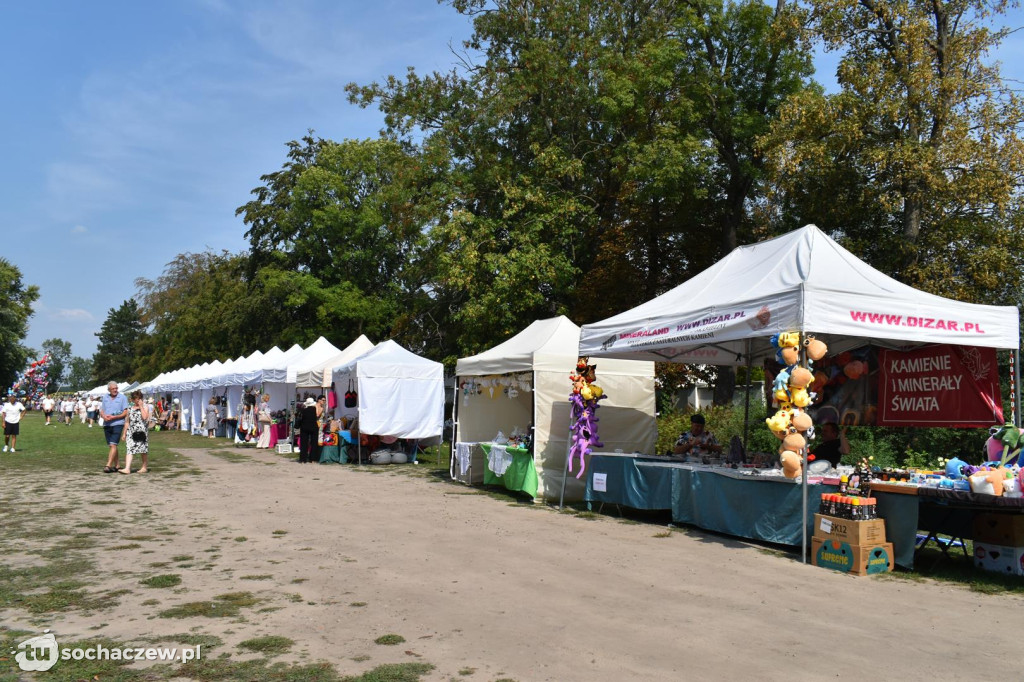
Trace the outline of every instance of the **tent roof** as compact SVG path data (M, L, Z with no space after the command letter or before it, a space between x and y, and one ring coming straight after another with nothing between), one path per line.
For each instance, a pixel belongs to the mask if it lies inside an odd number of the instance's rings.
M1019 347L1019 319L1016 307L972 304L928 294L901 283L867 265L812 224L773 239L735 249L718 263L668 292L633 309L582 328L580 354L587 355L713 364L738 364L745 361L746 339L751 339L751 356L758 357L775 355L768 338L783 331L804 331L822 336L834 351L868 342L895 347L935 342L1001 348Z
M565 316L535 321L516 335L484 352L470 357L459 359L456 366L456 376L475 376L521 372L531 372L536 370L570 372L575 366L579 353L581 329ZM646 363L624 361L610 365L606 363L600 369L602 374L620 374L653 375L653 367Z
M298 370L295 381L298 386L316 386L329 387L332 381L331 374L334 367L343 366L374 348L374 344L364 335L361 335L344 349L311 365L304 370Z
M338 355L341 351L325 338L321 336L303 352L294 358L287 364L286 383L296 383L298 373L307 372L315 367L319 367L326 358ZM319 385L319 381L312 385Z
M392 340L387 340L347 364L335 368L333 374L355 374L359 377L443 380L443 365L419 356L407 350Z

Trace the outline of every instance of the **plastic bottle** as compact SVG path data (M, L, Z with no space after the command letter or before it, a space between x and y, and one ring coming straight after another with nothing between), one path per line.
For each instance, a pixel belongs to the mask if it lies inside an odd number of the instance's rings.
M851 497L851 511L850 516L851 520L858 521L862 520L861 509L861 498L857 497Z
M845 473L840 477L840 481L839 490L840 494L845 494L848 489L848 477Z

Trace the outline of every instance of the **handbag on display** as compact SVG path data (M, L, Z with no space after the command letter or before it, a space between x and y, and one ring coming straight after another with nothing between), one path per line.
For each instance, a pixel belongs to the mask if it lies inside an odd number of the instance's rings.
M350 379L348 383L348 389L344 395L344 406L347 408L353 408L357 406L357 392L353 388L352 380Z
M337 406L337 396L335 390L334 384L332 382L331 389L327 395L327 406L328 410L334 410Z

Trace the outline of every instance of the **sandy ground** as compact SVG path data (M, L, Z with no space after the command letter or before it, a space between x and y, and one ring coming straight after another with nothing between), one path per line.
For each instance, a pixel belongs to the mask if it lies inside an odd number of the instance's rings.
M183 576L182 590L139 589L137 579L123 581L131 590L112 611L58 616L50 626L65 639L101 634L119 642L192 630L220 636L229 650L242 639L283 634L298 643L287 660L332 662L342 674L358 674L380 663L422 661L437 666L424 680L598 681L727 679L785 680L877 677L907 680L1006 679L1006 670L990 652L1016 652L1022 632L1024 598L977 594L962 588L928 582L851 577L808 566L742 542L694 532L663 533L663 527L559 514L545 507L513 506L454 483L404 473L357 471L350 467L293 464L271 453L246 451L252 460L231 463L200 449L184 451L206 474L173 480L159 475L69 478L61 494L76 505L70 524L111 510L85 503L95 485L112 486L104 495L130 509L151 509L151 521L124 529L124 535L145 533L155 527L172 530L136 549L111 549L112 535L94 554L104 572L129 569L137 576L174 572ZM162 608L246 589L264 601L243 611L244 619L193 618L178 620L154 617ZM407 641L396 647L378 646L372 640L386 633L400 633ZM196 558L160 570L147 566L179 554ZM27 627L28 621L0 612L7 625ZM140 604L156 596L159 605Z

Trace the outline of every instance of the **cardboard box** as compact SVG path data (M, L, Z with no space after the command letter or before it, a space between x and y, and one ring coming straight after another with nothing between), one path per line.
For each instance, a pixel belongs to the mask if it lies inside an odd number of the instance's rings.
M276 452L279 454L291 454L293 451L293 446L289 443L278 443L276 446Z
M829 539L840 540L852 545L865 546L885 543L886 539L884 522L881 518L867 521L853 521L819 514L815 514L814 521L814 537L822 539Z
M992 513L981 513L974 516L974 539L987 544L1014 547L1024 547L1024 515L1020 514Z
M882 543L867 545L854 545L838 539L823 539L815 537L812 541L812 565L857 575L869 575L893 571L894 559L893 545L889 543Z
M1024 547L1003 546L974 541L974 560L976 567L988 571L1000 573L1004 575L1024 575Z

